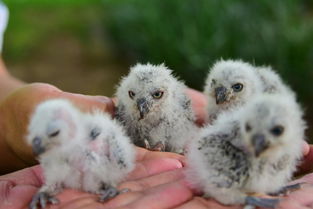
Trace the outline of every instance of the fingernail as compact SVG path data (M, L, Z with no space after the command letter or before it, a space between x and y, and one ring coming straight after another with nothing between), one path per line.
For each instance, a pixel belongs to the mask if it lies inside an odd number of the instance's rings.
M113 100L105 96L95 96L95 99L100 102L106 104L113 102L111 101Z
M164 161L165 161L169 164L167 165L171 165L174 169L178 169L183 167L182 161L181 163L179 160L171 158L165 158Z

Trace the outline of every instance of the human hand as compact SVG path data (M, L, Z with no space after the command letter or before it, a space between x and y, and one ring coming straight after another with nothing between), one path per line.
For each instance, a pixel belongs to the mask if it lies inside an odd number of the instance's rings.
M36 163L30 147L26 143L24 137L26 136L29 119L35 107L42 101L53 98L63 98L68 99L84 111L86 111L97 108L112 114L114 113L114 105L111 99L101 96L88 96L77 94L68 93L60 90L53 86L48 84L35 83L33 84L24 85L4 99L0 104L0 151L1 155L0 162L0 172L5 173L32 165Z
M302 188L291 193L287 196L282 198L278 208L291 209L306 209L313 208L313 173L312 173L290 183L291 184L301 183L305 183ZM213 199L208 199L198 196L193 196L189 200L185 202L181 205L174 209L187 209L191 208L196 209L205 209L210 208L219 209L223 209L242 208L242 206L226 206L219 203ZM303 153L305 154L301 165L300 165L298 173L305 172L309 171L312 167L313 157L313 145L304 145ZM187 182L182 179L176 182L182 185L180 186L190 187ZM186 188L181 190L186 192L184 195L187 195ZM194 194L198 192L193 191ZM189 191L192 191L191 187Z
M124 206L131 208L146 208L147 201L156 208L166 208L175 206L184 201L187 197L179 195L184 192L180 189L183 188L189 198L192 194L188 189L176 184L169 183L182 177L181 169L183 157L174 153L154 152L148 151L142 148L136 148L137 154L136 163L136 167L133 172L129 174L127 181L121 184L119 188L127 188L132 191L120 195L106 203L99 203L96 195L80 191L70 189L66 189L57 196L61 203L51 208L57 208L61 207L65 209L86 208L116 208ZM43 183L43 178L42 171L40 166L35 166L2 176L0 176L0 208L14 209L25 208L30 202L32 197L37 191Z
M286 196L281 198L281 202L279 203L278 208L291 209L313 209L313 173L309 174L289 183L292 184L301 183L305 183L300 189L293 192ZM174 209L190 209L188 208L197 209L206 209L210 208L215 209L229 209L242 208L242 206L226 206L219 203L213 199L208 199L198 196L191 196L188 201L186 201ZM309 168L312 168L313 156L313 145L308 146L309 150L305 149L303 151L307 152L302 162L302 171L308 171ZM182 193L184 193L180 195L188 195L188 189L189 187L191 192L193 190L183 178L175 183L180 185L185 189L181 189ZM193 191L194 194L200 193L197 191Z
M304 154L302 161L303 162L299 165L298 170L296 173L296 176L299 176L313 171L313 145L309 145L307 144L305 145L304 146L304 150L303 154Z
M300 189L295 191L291 193L281 201L278 208L291 209L312 209L313 207L313 173L311 173L307 175L290 183L291 184L299 183L303 183Z
M286 196L280 197L280 202L277 208L286 209L313 209L313 173L312 173L290 183L290 184L303 183L300 189L292 192ZM212 199L206 199L202 197L194 196L190 200L175 208L176 209L190 209L188 208L197 209L210 209L208 208L217 209L229 209L242 208L242 206L226 206L219 203ZM187 183L181 183L183 185Z

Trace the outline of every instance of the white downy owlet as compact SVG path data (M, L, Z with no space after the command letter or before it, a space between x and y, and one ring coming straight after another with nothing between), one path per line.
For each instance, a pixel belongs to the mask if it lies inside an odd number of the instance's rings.
M122 79L117 89L116 95L118 100L117 117L120 122L124 125L133 142L137 145L155 150L159 149L163 151L182 152L187 141L191 140L196 134L198 129L194 123L195 119L194 113L191 106L191 101L187 96L185 92L186 86L172 75L172 71L162 64L160 65L142 64L138 64L131 68L127 76Z
M186 175L188 180L194 187L202 189L206 197L211 197L224 204L246 204L272 208L277 205L279 199L272 199L262 198L252 195L257 193L266 194L277 192L286 186L296 168L297 163L302 155L302 147L304 140L304 131L306 127L304 120L302 118L302 112L299 106L292 97L280 95L274 95L264 94L257 97L242 107L229 112L222 113L213 124L203 128L200 138L192 144L187 157L187 168Z
M260 93L281 94L295 97L295 93L285 84L277 73L269 67L256 67L246 62L239 60L222 60L215 63L208 75L204 89L204 93L206 94L208 101L208 117L207 122L212 123L221 112L240 107L250 101L252 97Z
M104 113L86 114L81 112L72 104L68 101L63 99L52 99L39 104L35 110L31 118L28 130L27 142L31 145L43 169L45 179L45 183L34 196L30 204L30 208L34 209L38 207L45 208L48 203L57 204L59 200L54 196L64 188L72 188L94 193L100 195L100 202L112 197L120 193L114 188L126 175L134 167L134 157L135 153L131 144L120 127L114 122ZM106 175L100 175L100 172L105 172ZM98 125L93 127L96 120ZM118 162L124 166L117 166ZM127 159L123 161L126 156Z

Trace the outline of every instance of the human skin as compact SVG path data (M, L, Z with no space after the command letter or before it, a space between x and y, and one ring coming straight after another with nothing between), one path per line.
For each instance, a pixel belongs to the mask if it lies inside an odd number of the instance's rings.
M0 208L25 208L28 204L31 198L44 182L40 166L28 167L30 165L36 162L29 147L24 142L24 138L29 118L36 105L45 100L51 98L65 98L70 100L83 111L88 111L96 107L113 114L114 110L114 104L112 100L106 97L97 96L95 97L64 92L51 85L38 83L34 84L24 84L4 72L0 78L5 82L7 87L5 91L1 87L2 83L0 81L0 98L4 98L0 104L0 148L0 152L5 157L0 158L0 169L15 170L27 167L29 168L9 174L0 177ZM130 192L122 194L106 203L99 203L95 195L75 190L66 189L57 196L61 201L60 205L54 207L67 209L86 208L171 208L232 208L223 206L212 200L205 199L195 195L195 191L189 188L188 184L184 179L183 170L182 166L185 162L184 157L176 154L170 153L151 152L141 148L137 148L137 162L136 169L128 176L127 180L120 185L119 188L129 188ZM311 203L311 199L309 195L305 195L305 192L311 191L311 187L308 186L293 193L280 204L287 207L297 205L298 208L305 208ZM194 90L188 89L187 94L191 97L193 106L198 119L197 122L199 125L203 124L205 112L204 107L206 103L205 99L201 93ZM309 170L312 165L313 159L313 150L306 144L304 147L305 161L303 169ZM307 182L313 183L312 177L310 176L303 179Z
M182 156L173 153L157 152L148 151L142 148L137 148L137 161L135 170L128 176L127 180L120 185L119 189L127 188L131 191L122 194L105 203L98 203L96 195L91 194L76 190L66 189L56 196L60 199L60 204L52 206L51 208L73 209L88 208L99 208L108 209L106 208L141 209L151 208L155 209L172 208L187 209L191 208L196 209L212 208L217 209L222 209L241 208L238 206L224 206L211 199L207 199L194 195L198 193L192 190L188 185L184 178L183 164L184 160ZM14 209L25 208L29 203L32 197L44 182L40 166L35 166L9 174L0 177L0 208ZM297 208L302 209L312 208L313 200L312 194L313 190L313 174L309 174L293 183L303 182L307 183L302 189L294 192L284 198L279 207L287 209Z
M16 170L36 164L35 158L30 148L26 143L25 137L27 134L27 126L31 115L36 105L45 100L55 98L64 98L69 100L72 102L83 111L89 111L92 109L97 108L110 113L113 114L114 110L114 104L110 98L99 96L88 96L64 92L49 84L35 83L24 85L16 90L15 90L6 98L0 103L0 152L2 156L0 159L0 170L2 173Z
M176 193L182 189L186 192L185 196L177 197L176 203L170 199L167 201L161 196L164 194L163 187L158 188L158 185L166 184L181 178L182 174L179 169L182 168L182 156L172 153L151 152L141 148L136 148L137 156L136 166L133 172L128 176L127 181L119 186L120 189L127 188L133 191L121 195L105 204L101 203L97 201L97 196L92 194L87 193L76 190L66 189L57 196L60 200L62 202L53 208L62 208L66 209L85 208L117 208L125 204L142 204L142 197L145 196L145 198L152 197L159 194L164 204L157 208L163 208L172 207L179 204L183 200L192 195L190 190L186 187L176 184L166 189L168 189ZM44 182L41 167L37 165L9 174L0 177L0 207L11 209L25 208L29 203L32 197Z

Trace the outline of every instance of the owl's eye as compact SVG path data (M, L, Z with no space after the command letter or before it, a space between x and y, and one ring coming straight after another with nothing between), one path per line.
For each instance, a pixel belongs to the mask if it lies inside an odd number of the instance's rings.
M57 136L60 132L60 130L57 130L49 134L49 137L53 137Z
M100 134L101 132L100 128L96 127L92 129L90 133L91 140L95 140Z
M243 84L239 83L237 83L233 85L232 88L235 92L239 92L242 91L243 87Z
M274 127L269 131L275 136L280 136L284 131L284 127L280 125L278 125Z
M152 96L154 99L160 99L163 95L164 92L162 91L157 91L153 93Z
M216 80L214 79L212 79L211 84L211 86L214 86L216 84Z
M128 93L130 98L133 99L135 95L136 94L132 91L129 91Z
M246 131L249 132L251 131L251 126L247 123L245 127Z

